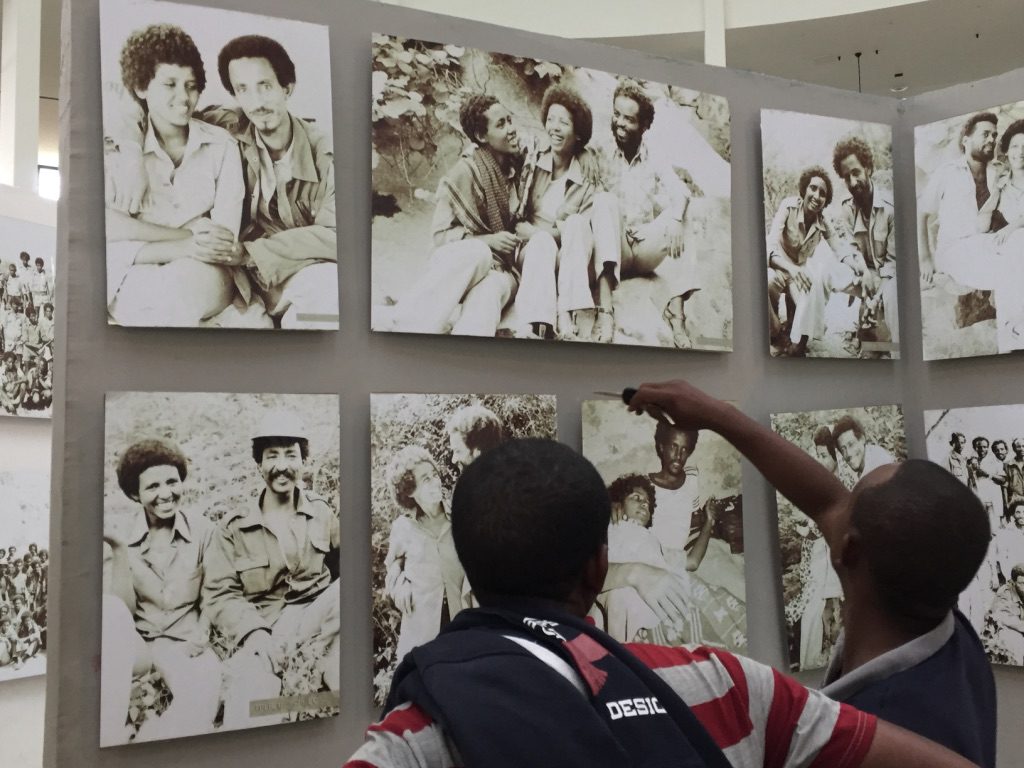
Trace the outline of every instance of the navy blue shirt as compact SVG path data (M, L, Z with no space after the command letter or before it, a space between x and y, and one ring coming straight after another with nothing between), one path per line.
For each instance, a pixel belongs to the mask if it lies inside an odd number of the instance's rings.
M830 667L823 692L836 699L935 741L985 768L995 768L996 702L995 685L991 667L981 642L968 620L958 611L954 611L951 618L947 618L935 630L875 659L845 676L836 676L838 664Z

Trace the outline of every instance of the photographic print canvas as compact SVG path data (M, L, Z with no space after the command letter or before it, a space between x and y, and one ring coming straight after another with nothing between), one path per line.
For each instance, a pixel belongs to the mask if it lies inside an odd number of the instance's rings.
M104 462L101 747L143 742L334 716L339 708L339 404L337 395L108 392Z
M0 216L0 233L6 245L0 256L0 416L50 417L53 397L53 377L52 370L55 329L55 272L56 228Z
M1024 614L1024 404L984 407L932 410L925 412L927 457L946 468L972 489L988 512L992 537L985 560L970 586L961 593L959 607L978 633L992 663L1024 667L1024 635L1021 631L1021 618Z
M895 224L893 189L892 128L887 125L785 111L761 110L770 348L772 356L894 359L899 357Z
M722 351L732 349L730 123L728 102L723 97L651 81L638 81L616 74L446 43L377 35L373 37L372 105L373 183L372 266L372 329L376 331L546 339Z
M19 678L46 674L46 660L50 477L48 472L23 470L11 471L0 471L0 682Z
M790 665L793 671L825 668L841 629L840 608L843 596L838 576L832 566L829 550L816 524L780 494L776 494L781 555L783 597ZM836 475L847 488L852 488L860 478L877 467L907 458L904 421L900 405L890 405L775 414L771 415L772 430L803 449Z
M620 641L676 645L686 643L715 646L742 653L747 649L745 569L740 455L722 437L710 431L689 432L635 416L619 401L593 400L582 403L583 453L596 466L607 485L612 503L612 522L608 531L610 569L646 571L652 589L665 579L677 581L688 605L685 615L659 616L653 599L647 603L644 585L607 590L597 599L606 631Z
M125 326L332 330L338 329L338 291L331 91L328 27L237 12L149 0L103 0L101 7L101 63L104 151L108 323Z
M1001 354L1024 348L1024 279L1020 265L1024 247L1024 100L915 127L915 156L918 244L921 281L924 356L927 360Z
M409 650L434 638L458 611L476 604L453 546L450 523L450 498L459 475L478 455L508 439L528 437L557 438L556 397L548 395L516 394L371 394L371 510L374 665L375 704L383 705L395 668Z

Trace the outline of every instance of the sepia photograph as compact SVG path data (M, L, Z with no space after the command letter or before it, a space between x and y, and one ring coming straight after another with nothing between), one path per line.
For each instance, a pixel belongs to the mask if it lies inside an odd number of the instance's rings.
M371 464L372 610L374 653L374 698L377 706L384 704L395 668L411 649L434 638L461 609L476 605L453 542L451 531L451 496L460 473L481 454L508 439L531 437L557 439L556 398L550 395L514 394L371 394Z
M899 358L899 329L893 184L892 128L887 125L793 112L761 110L764 208L765 214L770 351L772 356L800 357L895 359Z
M686 431L649 418L639 419L617 400L590 400L582 402L583 454L594 464L607 484L612 504L612 521L608 530L609 566L612 581L637 585L608 589L598 597L595 621L618 641L652 643L662 645L697 644L743 653L747 650L746 595L740 454L714 431ZM686 612L665 616L657 601L666 580L674 580L688 598Z
M55 278L56 228L0 216L0 232L8 246L0 255L0 416L13 416L50 418L52 409L53 389L53 364L55 329Z
M732 350L730 113L727 99L687 88L519 56L467 48L457 44L374 35L372 83L372 331L570 341L718 351Z
M50 492L50 477L47 471L0 471L0 682L46 674L48 564Z
M326 26L224 10L150 0L101 0L101 62L106 222L106 260L108 323L123 326L309 330L337 330L339 312L329 31Z
M985 558L973 582L961 593L959 607L977 632L991 662L1024 667L1024 544L1024 404L925 411L927 457L946 468L973 491L988 513L992 538Z
M1003 354L1024 348L1024 277L1019 263L1024 254L1024 100L915 127L915 167L917 202L917 227L921 285L924 358L928 360Z
M108 392L104 457L102 645L101 664L100 747L107 747L335 716L339 711L340 662L339 404L337 395Z
M817 525L783 496L777 493L778 525L781 554L783 599L790 667L792 671L826 668L841 629L841 608L843 594L838 575L832 565L828 546ZM890 405L775 414L771 415L772 430L802 448L835 475L849 490L863 477L878 467L908 458L902 407Z

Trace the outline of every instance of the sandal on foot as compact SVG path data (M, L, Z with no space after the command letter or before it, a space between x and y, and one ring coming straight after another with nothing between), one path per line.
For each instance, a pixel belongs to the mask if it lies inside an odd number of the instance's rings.
M573 341L579 339L579 331L576 310L566 311L558 313L557 332L556 338L560 340Z
M663 319L669 327L672 337L673 345L678 349L693 349L693 342L685 326L685 316L676 314L666 307L662 314ZM673 322L673 320L679 321L678 328Z
M598 343L611 343L614 338L615 330L614 313L613 309L601 307L597 307L597 312L591 334L591 341Z

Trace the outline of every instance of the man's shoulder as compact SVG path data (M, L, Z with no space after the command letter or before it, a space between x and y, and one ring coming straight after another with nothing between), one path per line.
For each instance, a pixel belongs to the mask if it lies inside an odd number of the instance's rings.
M220 126L202 119L193 118L190 122L190 130L195 130L199 132L201 136L201 140L206 143L233 146L237 144L236 140L231 132Z
M783 198L779 205L779 210L792 210L800 207L801 199L797 194Z
M333 139L324 129L314 123L293 115L293 120L305 133L311 148L315 156L319 157L323 155L333 155Z

